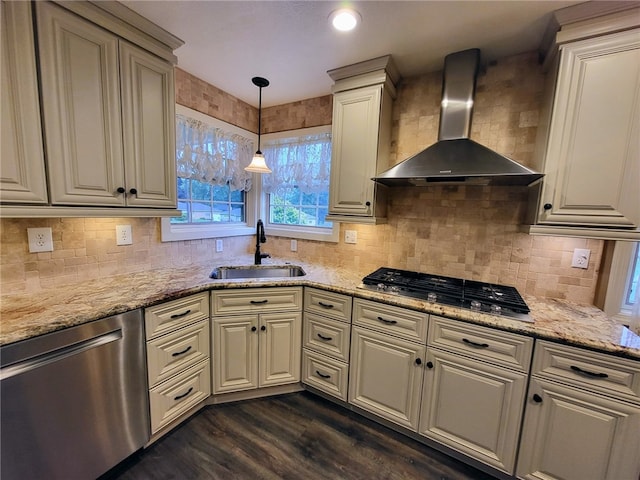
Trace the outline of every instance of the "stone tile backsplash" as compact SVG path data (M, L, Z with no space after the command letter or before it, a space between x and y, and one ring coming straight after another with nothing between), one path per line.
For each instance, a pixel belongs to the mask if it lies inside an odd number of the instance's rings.
M440 186L436 187L394 189L390 191L388 224L378 225L342 224L339 244L298 240L298 252L291 252L289 239L270 236L263 250L274 255L353 270L365 275L381 266L409 269L516 286L520 292L551 298L561 298L589 304L593 302L604 242L596 240L533 236L520 232L527 205L527 190L523 187ZM37 291L110 275L167 267L201 264L224 264L226 258L253 252L254 236L224 238L224 252L215 254L215 239L160 242L160 220L155 218L130 219L60 218L56 219L0 219L0 287L2 293ZM479 76L471 138L527 165L531 164L544 78L534 52L507 58L491 65ZM390 164L396 163L436 141L441 90L441 72L401 80L394 108ZM176 73L176 102L252 131L257 127L257 109L177 68ZM265 131L273 132L331 123L331 96L324 96L264 110ZM28 254L27 227L52 227L55 251L48 253ZM132 224L134 245L115 246L115 224ZM591 249L590 267L585 270L570 267L573 248ZM346 229L358 231L357 245L345 244L342 240Z

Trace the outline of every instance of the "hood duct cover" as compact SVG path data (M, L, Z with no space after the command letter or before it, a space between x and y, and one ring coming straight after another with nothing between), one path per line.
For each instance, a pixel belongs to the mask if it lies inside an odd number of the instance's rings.
M438 142L373 178L376 182L389 186L423 186L439 184L507 185L530 185L542 178L543 174L538 173L474 141L469 138L476 80L481 52L476 48L448 55L445 60L442 101L440 115Z

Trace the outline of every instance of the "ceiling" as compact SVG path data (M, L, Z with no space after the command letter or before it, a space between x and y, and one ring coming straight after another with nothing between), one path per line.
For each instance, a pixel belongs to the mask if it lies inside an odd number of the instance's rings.
M326 71L391 53L402 78L442 69L445 54L470 48L481 48L483 63L506 56L536 50L540 44L552 11L581 2L560 0L448 1L355 1L349 3L361 14L362 20L357 29L348 33L335 32L328 23L329 14L346 3L331 0L277 1L155 0L122 0L125 5L182 39L186 44L175 51L180 68L254 106L258 105L258 88L250 82L253 76L265 77L272 83L262 91L264 107L282 104L329 94L332 82Z

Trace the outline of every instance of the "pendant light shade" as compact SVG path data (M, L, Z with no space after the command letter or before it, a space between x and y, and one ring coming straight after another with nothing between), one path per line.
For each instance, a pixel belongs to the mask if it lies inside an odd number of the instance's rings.
M268 173L272 173L272 171L266 164L265 159L260 149L261 123L261 92L263 87L267 87L270 83L267 79L260 77L253 77L252 80L253 84L259 87L259 113L258 121L259 119L258 128L258 148L252 159L251 163L245 168L246 171L251 172L264 174Z

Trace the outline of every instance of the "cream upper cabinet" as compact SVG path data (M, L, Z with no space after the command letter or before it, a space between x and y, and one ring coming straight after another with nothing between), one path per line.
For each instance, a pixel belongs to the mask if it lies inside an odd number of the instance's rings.
M34 37L32 23L31 4L27 2L1 2L2 39L2 98L2 114L0 172L0 201L42 204L48 201L45 171L36 70Z
M517 471L518 478L532 480L580 480L584 479L601 480L637 479L640 475L640 370L639 362L543 341L536 344L531 382L529 389Z
M552 227L569 227L566 231L609 238L634 239L640 238L640 122L640 29L630 30L564 44L560 46L558 72L548 128L545 147L538 152L540 165L545 175L538 203L537 218L533 233L551 232Z
M386 221L386 204L385 187L377 185L370 179L387 168L390 145L391 119L393 100L396 94L394 83L399 79L390 56L332 70L328 73L336 82L333 88L332 152L329 208L328 220L356 223L382 223Z
M174 128L173 68L170 63L132 45L106 30L64 9L50 3L38 2L36 6L38 26L44 122L51 189L51 204L62 205L176 207Z

